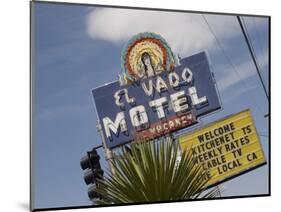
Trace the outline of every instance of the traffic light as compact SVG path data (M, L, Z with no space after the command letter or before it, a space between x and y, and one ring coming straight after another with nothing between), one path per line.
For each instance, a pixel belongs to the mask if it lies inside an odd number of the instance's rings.
M88 195L91 200L100 199L102 198L100 194L98 194L95 190L98 186L97 178L98 179L102 179L104 174L104 172L101 168L100 161L100 157L98 154L96 149L95 148L91 151L87 152L87 155L82 158L80 162L81 167L84 171L85 170L84 176L84 180L87 185L89 185L88 190Z

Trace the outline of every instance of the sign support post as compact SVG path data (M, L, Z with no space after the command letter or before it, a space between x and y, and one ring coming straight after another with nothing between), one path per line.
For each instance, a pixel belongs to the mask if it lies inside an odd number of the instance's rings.
M104 136L102 130L101 124L100 123L98 119L97 124L97 130L99 133L102 139L103 147L104 147L105 155L106 160L108 163L109 168L112 174L114 174L114 170L112 164L111 165L111 161L113 158L113 154L112 150L111 150L108 148L107 148Z

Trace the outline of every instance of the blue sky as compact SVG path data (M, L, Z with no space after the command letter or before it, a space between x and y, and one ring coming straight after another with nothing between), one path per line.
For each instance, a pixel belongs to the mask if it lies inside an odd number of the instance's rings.
M258 131L261 135L261 142L266 156L268 159L268 136L268 121L263 115L268 113L268 104L260 83L237 21L235 16L205 15L205 16L220 42L227 56L225 56L200 14L178 13L113 9L105 9L74 5L35 3L34 10L34 75L35 83L34 106L34 184L34 200L35 208L89 205L86 185L83 180L83 173L79 164L81 157L94 146L101 145L101 140L96 129L96 116L90 89L115 80L121 68L120 59L122 47L131 36L139 32L148 31L153 31L162 35L170 44L175 53L185 57L201 51L207 51L211 68L215 75L218 91L220 95L223 109L200 120L202 125L250 107ZM223 184L223 196L260 194L268 192L268 165L236 178ZM268 20L264 18L254 18L250 17L244 19L251 37L261 70L263 78L268 88ZM107 167L101 149L102 166ZM227 58L231 60L232 66Z

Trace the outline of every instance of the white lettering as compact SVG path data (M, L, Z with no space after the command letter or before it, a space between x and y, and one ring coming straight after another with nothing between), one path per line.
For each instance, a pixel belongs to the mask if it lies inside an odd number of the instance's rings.
M196 105L201 104L207 102L207 100L206 96L204 96L200 98L198 97L196 88L194 86L189 88L188 87L189 94L191 98L193 105Z
M140 126L144 125L148 123L148 118L147 114L143 105L141 105L136 107L135 107L130 110L129 112L132 124L135 127L142 127Z
M176 93L175 93L170 96L173 109L176 113L181 112L182 112L188 109L187 98L184 91L180 91Z
M135 103L135 99L134 97L130 98L128 94L128 90L126 89L120 89L122 90L117 90L119 91L115 92L114 96L115 100L115 104L120 107L124 107L124 103L123 103L120 101L122 96L124 95L125 97L126 102L130 104L134 104Z
M125 122L124 112L118 112L114 122L108 117L104 117L103 119L103 123L106 135L109 138L111 138L111 131L116 135L118 132L119 127L121 132L125 132L127 131L126 120Z
M157 113L157 114L160 119L165 117L165 114L163 106L165 102L166 103L167 102L167 98L165 97L161 97L161 98L154 100L153 100L149 102L149 106L156 109Z
M168 88L165 82L162 78L158 76L156 80L156 89L160 94L162 90L168 90Z
M185 68L182 73L182 76L183 80L187 82L187 83L191 83L192 81L193 75L190 69L189 68Z
M179 77L175 72L171 72L168 77L169 79L170 86L174 88L178 86L179 84Z
M147 85L146 86L145 82L142 82L141 84L143 89L146 94L146 95L151 96L153 95L153 87L152 80L149 80L148 84L148 88Z

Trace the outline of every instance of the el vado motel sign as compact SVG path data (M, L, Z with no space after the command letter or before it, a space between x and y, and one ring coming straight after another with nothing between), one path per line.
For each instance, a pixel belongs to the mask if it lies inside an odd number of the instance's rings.
M179 61L173 53L165 40L160 36L153 33L140 33L132 38L124 48L122 56L122 72L119 76L120 80L97 88L92 91L98 117L101 123L102 131L104 135L107 148L111 149L132 141L145 140L156 138L176 131L197 123L198 116L199 117L221 108L217 93L213 76L210 70L206 54L202 52L189 57L184 58Z

